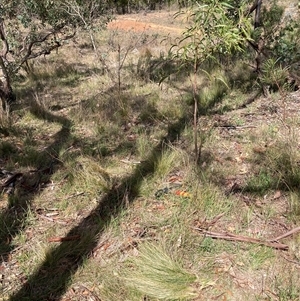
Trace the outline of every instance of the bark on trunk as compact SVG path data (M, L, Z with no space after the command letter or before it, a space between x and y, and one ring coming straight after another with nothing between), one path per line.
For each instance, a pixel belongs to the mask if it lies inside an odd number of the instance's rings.
M5 111L9 106L10 104L16 100L16 97L14 93L11 85L10 76L7 69L7 65L5 64L6 58L7 55L9 50L9 46L5 35L4 26L4 21L1 17L0 20L0 38L2 42L2 50L0 54L0 69L2 73L2 77L0 81L0 96L2 103L2 107Z
M3 110L7 110L9 107L9 105L16 101L16 97L11 87L7 87L5 84L1 83L0 92L0 97L2 102L2 106Z
M0 81L0 96L2 103L2 107L5 111L9 106L9 105L15 101L16 99L16 97L13 91L12 87L10 83L10 78L5 66L4 61L2 56L0 56L0 69L2 72L2 78Z

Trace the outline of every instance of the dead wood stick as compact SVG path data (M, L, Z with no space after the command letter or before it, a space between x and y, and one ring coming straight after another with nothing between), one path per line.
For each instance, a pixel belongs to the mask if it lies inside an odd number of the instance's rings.
M277 237L273 239L269 239L268 241L270 242L274 242L287 237L292 235L298 232L300 232L300 226L298 227L297 227Z
M222 213L218 215L213 218L213 219L208 223L212 225L217 224L215 223L221 219L221 217L223 217L225 213Z
M78 192L76 193L75 193L71 195L70 195L65 199L69 199L80 196L85 194L85 192Z
M252 243L263 245L277 249L284 250L288 250L288 246L287 245L276 242L270 241L266 241L255 238L245 236L237 235L230 233L226 232L222 233L209 231L199 228L193 228L207 236L218 239L228 240L231 241L236 241Z
M225 213L222 213L214 217L211 221L206 221L205 219L206 225L206 229L208 229L210 227L214 226L221 218L222 217L223 217Z
M51 218L52 217L48 217L42 214L38 214L38 218L39 217L46 220L54 223L54 222L58 224L67 225L67 222Z
M46 215L38 214L39 217L48 221L53 222L54 222L54 219L50 217L44 216Z
M225 125L215 126L219 128L230 129L242 129L253 128L257 128L257 126L251 125L240 126L232 125L228 124L230 125Z
M299 265L300 265L300 261L298 261L292 260L284 256L282 256L285 260L294 264Z

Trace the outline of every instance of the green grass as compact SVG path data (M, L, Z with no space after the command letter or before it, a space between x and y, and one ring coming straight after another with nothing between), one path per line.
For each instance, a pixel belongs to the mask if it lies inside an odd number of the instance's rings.
M269 263L270 265L270 259L272 259L274 258L274 254L273 250L267 247L259 247L261 248L254 247L252 251L251 249L248 254L248 259L251 269L256 270L262 269L266 263Z
M299 154L297 148L297 138L295 138L294 134L288 134L286 137L277 139L276 143L272 143L263 154L258 154L255 159L255 163L260 165L258 173L251 177L250 177L246 186L246 190L263 194L272 189L280 189L292 191L296 189L297 191L300 178L300 174L298 166Z
M15 146L11 143L7 141L2 141L0 145L0 154L2 158L7 158L11 156L12 154L16 154L17 152L17 150Z
M277 184L274 179L272 174L267 171L263 170L258 173L259 174L254 175L250 178L249 179L246 185L245 190L250 192L252 193L256 193L262 196L272 188L276 188L276 184Z
M287 276L287 279L283 279L281 278L277 279L274 283L274 290L279 301L284 301L292 300L290 301L298 300L300 296L299 286L295 286L295 280L293 276Z

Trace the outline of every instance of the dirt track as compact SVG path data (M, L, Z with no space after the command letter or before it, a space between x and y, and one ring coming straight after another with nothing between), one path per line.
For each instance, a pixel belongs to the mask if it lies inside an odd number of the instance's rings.
M115 29L128 31L147 32L156 32L167 33L180 34L184 29L182 22L178 19L174 19L174 14L171 12L158 12L154 13L150 13L146 15L142 14L131 14L127 15L119 16L114 20L108 24L108 29Z

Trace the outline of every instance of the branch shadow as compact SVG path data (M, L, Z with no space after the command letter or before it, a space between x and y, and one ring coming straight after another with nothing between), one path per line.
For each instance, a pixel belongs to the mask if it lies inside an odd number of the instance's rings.
M31 207L35 195L43 190L42 184L50 181L52 175L56 172L60 165L57 155L59 151L65 144L67 142L70 135L71 122L67 118L55 115L45 110L34 103L30 108L31 113L38 118L45 120L51 123L59 123L62 127L53 137L53 142L41 152L37 150L31 153L30 158L23 158L23 168L30 161L31 165L34 169L33 171L20 174L20 184L26 193L24 196L8 194L8 207L0 214L0 263L5 260L14 248L12 241L14 237L18 235L25 227L25 222L28 211ZM18 159L22 155L13 153L12 156L14 156Z
M10 297L9 301L32 300L59 300L66 291L73 275L89 256L97 244L97 240L111 220L112 217L118 215L124 208L124 196L126 196L126 204L132 203L139 194L140 187L145 177L153 174L162 156L162 150L170 143L178 139L186 124L186 118L182 118L175 123L169 126L168 132L154 148L148 158L135 168L132 174L123 178L119 185L115 186L105 195L99 201L99 205L92 211L90 215L82 220L78 225L73 228L66 234L65 238L72 237L80 237L80 239L75 241L65 241L55 248L49 251L44 261L36 271L29 277L27 282L22 286L20 290Z
M68 288L72 276L90 254L96 245L98 239L113 216L118 215L124 208L124 196L126 196L126 204L132 203L139 194L140 187L145 177L154 173L156 167L161 159L162 151L168 144L178 139L187 122L186 116L169 126L167 135L153 148L151 155L136 168L132 174L122 179L121 183L113 187L103 198L99 199L99 204L95 210L77 226L70 230L66 237L79 235L81 240L63 242L58 247L51 250L46 254L46 258L39 268L33 272L21 289L12 296L10 300L58 300ZM53 142L40 152L36 148L32 153L31 158L26 158L20 166L26 168L28 163L35 169L34 175L40 177L39 184L47 183L56 172L62 167L58 154L67 145L71 135L72 122L68 119L50 112L43 106L28 97L34 90L26 88L19 91L20 97L27 100L26 104L31 113L37 118L47 122L60 124L61 128L52 138ZM35 196L43 191L44 187L42 186L38 189L32 189L26 197L18 198L9 195L8 206L0 215L0 263L6 260L16 247L12 240L26 228L26 220L28 212L32 209ZM23 180L25 184L31 175L26 173ZM17 126L13 134L22 137L22 133L18 133ZM15 153L11 155L17 158L22 155ZM158 113L152 107L154 116ZM112 152L118 152L121 145ZM65 104L56 109L66 108ZM62 84L70 84L65 80ZM140 103L140 98L135 102ZM149 120L143 120L148 124ZM84 151L81 144L80 149ZM149 112L149 107L145 108Z

